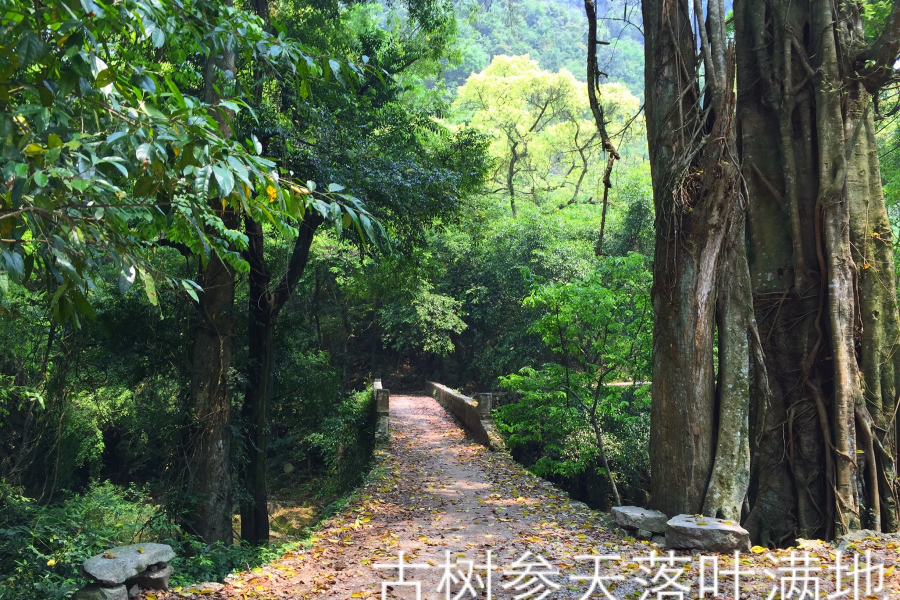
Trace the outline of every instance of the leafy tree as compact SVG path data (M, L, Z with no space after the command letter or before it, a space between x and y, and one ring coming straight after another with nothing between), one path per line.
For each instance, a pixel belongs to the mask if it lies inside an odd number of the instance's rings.
M512 447L534 443L541 447L540 456L533 467L538 474L558 474L571 477L589 469L597 469L608 477L611 494L617 506L621 501L604 441L610 434L605 427L610 424L614 435L629 435L634 421L647 420L647 406L628 388L608 384L631 381L637 387L649 373L651 344L649 325L652 315L649 292L650 276L644 256L632 253L625 257L607 258L587 277L569 282L536 282L524 303L538 310L540 315L530 328L553 353L554 360L537 369L529 367L501 379L501 386L522 395L521 399L498 409L503 430L509 433ZM628 398L639 405L630 407Z
M353 190L381 222L374 223L360 205L341 214L340 204L319 202L320 212L309 211L303 218L280 277L273 276L265 250L265 235L279 232L257 219L243 219L249 244L245 254L250 265L247 378L242 415L247 427L247 464L241 478L250 497L242 503L242 537L254 545L268 540L265 456L269 430L269 403L274 383L274 336L278 318L305 272L315 235L327 218L334 221L337 237L350 231L386 247L392 239L413 246L430 221L454 214L466 193L480 187L483 171L483 141L470 131L451 133L433 121L436 110L427 95L419 106L408 106L409 86L402 83L408 69L434 67L452 30L453 14L444 3L410 1L404 5L410 23L382 32L365 7L351 8L339 17L348 23L344 35L324 41L328 51L344 52L349 62L368 62L372 70L359 80L355 94L347 94L339 87L324 88L320 95L304 103L303 90L285 88L271 98L262 119L247 123L247 130L260 139L270 154L277 157L283 174L304 173L309 179L306 191L327 185L331 196L355 204L356 198L343 194L345 187ZM289 22L286 28L302 30L301 23ZM335 71L336 78L354 75Z
M472 75L460 89L453 106L458 118L492 137L491 153L498 160L493 176L494 185L507 193L513 215L517 213L516 196L526 196L539 206L549 201L564 206L576 203L596 203L594 196L600 185L598 164L604 151L602 140L593 122L585 88L568 72L551 73L540 69L536 62L525 56L497 56L483 72ZM608 108L607 119L623 127L628 118L638 112L638 102L621 84L606 84L601 90Z
M111 260L117 269L110 270L124 292L139 277L152 304L156 299L151 252L161 239L185 245L208 261L216 251L234 268L245 269L237 252L245 241L222 222L223 208L283 219L305 202L304 197L285 193L269 173L275 164L258 156L255 149L221 135L215 117L219 110L237 110L240 106L227 101L214 109L175 84L181 78L167 61L152 60L152 51L163 49L180 56L196 56L239 40L238 52L302 82L311 70L296 68L309 57L298 44L266 34L255 19L216 3L185 16L177 4L130 2L107 6L91 2L85 10L59 1L40 5L6 4L2 43L11 50L2 59L5 205L0 211L4 268L0 280L27 281L32 274L45 272L50 276L53 314L59 322L93 314L87 294L103 260ZM277 204L270 203L265 187L271 187ZM207 21L203 15L217 15L221 22ZM186 279L176 284L194 288Z

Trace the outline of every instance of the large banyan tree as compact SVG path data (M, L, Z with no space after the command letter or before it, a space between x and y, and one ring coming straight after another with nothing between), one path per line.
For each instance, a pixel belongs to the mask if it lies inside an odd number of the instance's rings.
M880 18L864 18L863 2L826 0L735 0L733 16L726 15L723 0L643 0L646 47L646 111L656 217L656 244L653 297L655 313L651 441L652 503L666 514L697 513L740 520L762 546L784 545L798 538L831 538L853 528L897 531L896 427L900 333L892 249L893 237L885 206L875 143L876 93L893 78L900 40L900 1Z

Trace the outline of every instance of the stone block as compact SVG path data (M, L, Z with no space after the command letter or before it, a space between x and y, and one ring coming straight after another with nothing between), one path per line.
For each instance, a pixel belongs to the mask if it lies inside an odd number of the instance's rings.
M750 550L750 543L749 532L733 522L707 517L683 514L674 517L668 521L666 531L666 546L671 548L694 549L711 552L729 552L738 551L745 552Z
M634 506L621 506L619 507L614 507L611 512L617 524L622 527L628 529L643 529L653 533L662 534L666 532L668 517L661 512Z
M137 584L141 589L164 590L168 590L169 580L174 571L171 566L166 565L158 568L151 567L133 578L129 579L125 585Z
M376 401L376 408L379 415L388 415L390 411L390 406L389 402L390 394L389 390L385 389L375 389Z
M656 544L662 548L666 548L666 539L664 535L654 534L651 539L652 543Z
M129 596L125 586L121 585L110 587L104 587L97 584L91 584L74 593L71 600L128 600Z
M638 529L635 535L636 539L643 540L651 540L654 534L650 531L643 529Z
M144 544L135 544L111 549L106 553L91 558L84 562L83 567L84 572L102 585L111 587L120 584L144 571L151 565L170 562L175 556L174 552L170 546L165 544L148 543Z
M477 393L472 396L477 405L477 410L482 419L491 419L492 401L492 393Z
M376 443L386 443L390 441L390 430L389 419L388 415L380 414L377 420L375 437Z

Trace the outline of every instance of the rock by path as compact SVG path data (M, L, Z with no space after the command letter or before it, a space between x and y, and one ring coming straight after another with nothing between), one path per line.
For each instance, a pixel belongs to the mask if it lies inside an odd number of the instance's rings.
M470 561L483 566L490 550L493 564L501 570L493 572L492 598L509 598L535 590L528 598L537 599L546 590L548 599L578 599L587 591L589 582L569 580L570 575L589 576L594 563L575 558L584 555L620 555L622 561L601 563L601 576L622 576L625 580L605 582L614 599L657 598L656 587L667 582L664 578L651 582L662 566L660 557L649 575L644 571L652 551L669 556L653 543L618 536L608 516L593 510L526 471L505 454L491 452L467 438L455 420L428 396L395 396L391 398L391 446L380 452L370 482L355 495L355 500L324 525L309 548L290 553L264 567L230 576L220 589L189 588L157 596L160 600L191 596L223 600L227 598L307 599L340 600L381 596L382 582L388 582L388 597L416 599L415 588L397 585L397 570L375 569L376 564L396 563L402 550L405 563L424 565L428 568L406 568L406 580L421 582L421 600L447 598L446 589L438 592L448 551L451 563L461 562L451 597L457 597ZM788 553L767 554L756 548L757 553L741 556L740 567L749 570L740 598L765 599L775 583L764 571L777 572ZM683 569L661 593L687 587L683 598L698 598L699 556L675 551L670 569ZM519 589L503 588L515 580L517 575L502 575L528 552L525 562L546 561L546 569L559 570L560 575L548 575L546 581L560 586L554 589L539 578ZM879 598L900 597L898 577L891 576ZM896 548L877 548L880 561L892 566L898 557ZM811 551L828 560L831 545L811 546ZM820 598L834 589L833 578L822 581ZM470 578L478 599L487 598L476 577ZM727 555L718 557L720 567L734 569L733 560ZM726 595L724 576L719 599ZM526 584L533 576L527 576L515 585ZM592 598L604 598L598 587Z

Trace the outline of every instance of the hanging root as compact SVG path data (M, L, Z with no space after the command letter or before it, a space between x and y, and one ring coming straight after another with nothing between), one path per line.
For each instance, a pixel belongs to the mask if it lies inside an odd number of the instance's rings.
M881 512L878 476L878 464L875 453L874 444L874 422L867 408L861 404L857 404L855 410L856 424L861 436L862 447L866 462L866 482L869 499L868 508L869 516L867 528L878 532L882 532L881 523Z

